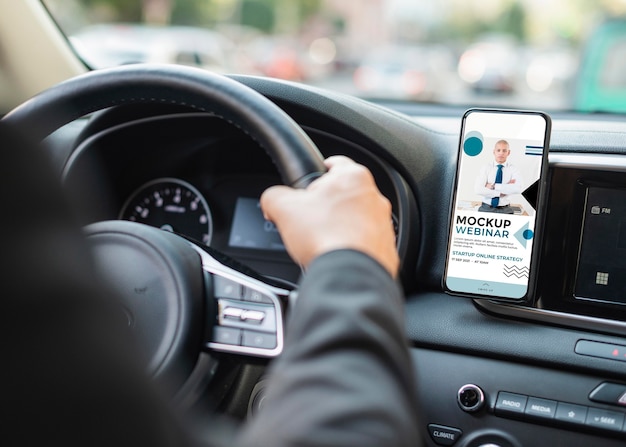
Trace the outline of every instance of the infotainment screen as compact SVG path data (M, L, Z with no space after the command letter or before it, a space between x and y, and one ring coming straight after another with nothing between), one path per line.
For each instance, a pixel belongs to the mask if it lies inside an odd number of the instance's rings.
M255 198L249 198L241 197L237 199L233 217L233 221L229 241L231 247L266 250L281 251L286 251L275 224L264 219L260 206L259 200Z
M626 189L590 186L586 188L585 206L582 233L579 250L574 295L579 299L614 303L619 304L626 304Z

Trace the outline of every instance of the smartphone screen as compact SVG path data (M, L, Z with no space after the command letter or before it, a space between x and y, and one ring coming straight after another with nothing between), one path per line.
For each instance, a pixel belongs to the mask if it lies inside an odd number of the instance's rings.
M478 110L469 110L463 117L456 179L452 203L451 220L444 284L447 292L474 297L486 297L517 301L528 300L533 290L535 256L534 249L538 245L537 224L541 222L538 212L541 208L541 192L546 173L550 126L550 118L541 112Z

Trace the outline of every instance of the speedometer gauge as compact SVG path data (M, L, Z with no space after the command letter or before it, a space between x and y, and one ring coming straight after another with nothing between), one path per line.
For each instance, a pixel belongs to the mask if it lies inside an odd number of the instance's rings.
M204 197L194 186L182 180L173 178L161 178L146 183L131 195L122 208L120 215L120 219L142 223L169 231L180 233L208 245L211 241L212 231L212 218L210 209Z

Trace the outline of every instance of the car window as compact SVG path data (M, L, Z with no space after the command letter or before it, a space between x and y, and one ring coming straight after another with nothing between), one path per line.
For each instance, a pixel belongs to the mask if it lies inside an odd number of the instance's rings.
M554 110L626 111L626 46L626 0L421 0L42 0L85 63L95 69L123 64L147 62L180 63L223 73L238 73L276 77L310 84L368 98L464 105L500 106Z

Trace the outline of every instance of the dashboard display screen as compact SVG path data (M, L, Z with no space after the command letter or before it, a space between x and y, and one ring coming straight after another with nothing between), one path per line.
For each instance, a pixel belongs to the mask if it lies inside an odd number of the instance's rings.
M574 294L576 298L597 301L626 304L626 190L603 187L588 187L586 191L585 210L581 240L579 250L577 273Z
M233 247L242 248L281 251L286 251L275 224L264 219L260 206L259 200L255 198L251 198L239 197L237 201L235 208L229 242L229 246Z

